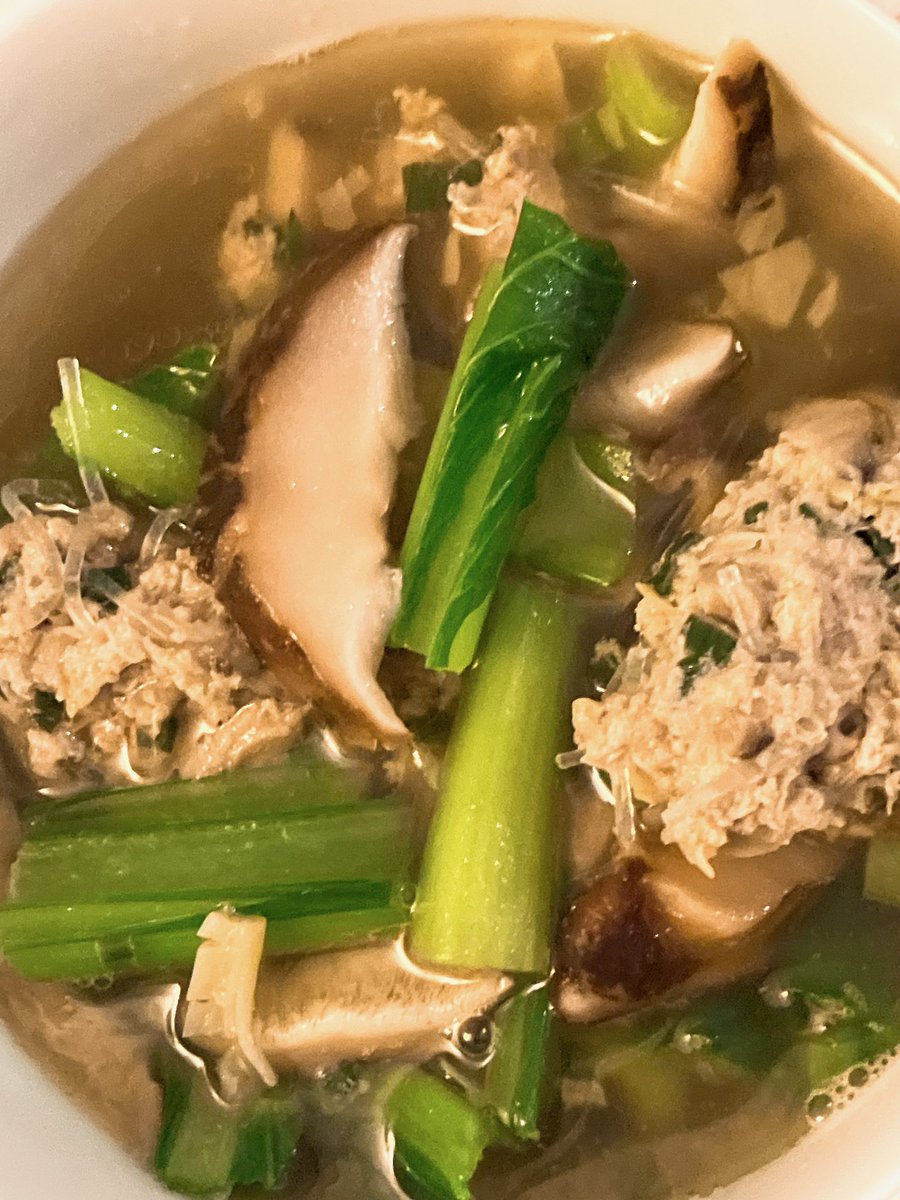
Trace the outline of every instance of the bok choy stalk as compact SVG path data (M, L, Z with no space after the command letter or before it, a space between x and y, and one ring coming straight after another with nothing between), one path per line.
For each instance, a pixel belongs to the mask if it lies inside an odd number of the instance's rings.
M536 475L547 450L567 415L575 388L610 332L629 285L627 272L610 244L578 238L560 217L526 202L506 264L489 272L475 307L417 495L401 555L403 594L391 636L392 643L422 653L430 667L461 671L471 663L520 511L533 499Z
M156 1069L163 1087L163 1122L154 1165L159 1179L173 1191L196 1196L227 1196L235 1186L258 1186L270 1191L282 1186L296 1154L303 1123L302 1105L296 1088L285 1083L238 1103L225 1104L212 1090L203 1071L173 1053L158 1061Z
M597 586L609 586L618 582L627 570L633 551L635 528L635 482L631 452L624 446L593 433L563 431L551 445L538 476L536 499L522 514L511 552L512 558L554 577Z
M67 455L96 468L125 493L140 496L151 503L166 506L189 503L196 494L207 443L207 432L190 418L102 378L87 370L80 370L80 383L84 404L78 430L72 428L70 411L64 402L51 411L51 422Z
M412 1200L470 1200L470 1182L485 1149L497 1131L488 1111L473 1106L464 1094L451 1084L421 1070L415 1070L401 1079L388 1098L385 1115L393 1141L393 1164L397 1182Z
M547 986L541 986L518 995L504 1005L495 1022L496 1047L486 1070L481 1103L493 1111L501 1124L517 1138L536 1142L540 1135L540 1118L546 1095L546 1062L553 1026Z
M697 83L686 73L678 72L629 38L615 38L605 50L601 102L564 125L564 139L569 155L578 165L590 167L602 164L625 174L639 175L659 164L670 154L690 125Z
M0 948L23 973L39 978L95 978L101 975L152 971L190 965L196 948L196 933L208 912L227 904L242 913L267 917L267 953L297 952L343 945L399 930L406 918L405 888L410 852L410 823L407 805L395 799L363 800L348 774L327 763L298 764L240 771L206 779L88 794L60 802L35 804L24 813L25 840L14 868L11 903L0 909Z
M541 580L510 577L501 582L479 650L479 658L467 678L445 761L439 805L430 830L413 917L411 949L423 961L463 968L491 968L542 975L549 969L550 934L557 879L557 753L567 745L567 684L575 650L577 623L572 598Z

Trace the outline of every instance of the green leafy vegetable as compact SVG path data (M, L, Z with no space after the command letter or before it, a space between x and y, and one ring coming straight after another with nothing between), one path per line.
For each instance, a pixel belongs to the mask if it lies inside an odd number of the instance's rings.
M441 210L449 205L447 189L452 183L461 182L474 186L480 182L483 176L483 166L477 158L460 163L424 161L407 164L402 168L402 172L407 213L412 213Z
M900 1042L900 983L893 963L884 956L884 944L893 934L893 917L861 900L859 874L854 867L831 886L781 948L783 963L766 983L765 992L776 995L780 1004L790 1001L800 1026L796 1047L811 1088L821 1087L846 1071L894 1049ZM872 873L867 869L867 886Z
M540 1136L540 1120L547 1092L547 1053L553 1027L547 988L542 986L515 997L504 1006L495 1023L495 1050L486 1070L481 1101L493 1110L501 1124L518 1138L535 1142Z
M825 521L813 506L806 502L802 502L798 508L800 514L812 521L822 530L825 528Z
M656 166L669 155L690 124L696 87L695 82L628 38L615 38L605 50L601 101L565 124L563 131L564 145L569 157L579 166L592 167L603 165L628 174L642 174Z
M578 166L589 167L605 163L625 147L615 108L606 105L603 109L592 108L567 122L563 128L564 142L568 154Z
M892 564L896 549L893 541L884 535L871 524L856 531L854 535L869 548L876 559L887 567Z
M34 716L35 723L46 732L53 732L65 715L65 705L54 693L40 689L35 692L34 701L35 705Z
M489 1114L471 1104L467 1098L452 1085L421 1070L414 1070L400 1080L389 1097L386 1107L386 1119L393 1136L394 1172L401 1187L414 1200L471 1200L470 1181L486 1147L492 1139L496 1128Z
M409 805L395 798L362 799L360 787L349 773L328 763L299 763L137 788L91 793L58 802L38 802L24 812L25 840L14 868L13 899L19 903L39 905L208 896L226 900L239 879L241 888L260 897L306 884L354 880L398 880L404 877L410 849Z
M666 151L687 131L692 116L693 95L685 80L674 77L661 62L628 38L616 38L609 44L604 63L606 82L607 102L613 105L623 124L629 132L649 147Z
M558 771L554 759L567 743L567 681L578 635L572 600L538 581L510 578L501 583L479 650L479 659L467 678L444 765L438 808L430 829L413 918L411 948L420 960L464 968L488 968L544 974L549 966L551 925L556 892L557 865Z
M537 473L548 448L566 416L576 384L610 332L629 285L627 273L610 244L579 239L560 217L526 202L506 265L488 273L463 345L413 509L402 552L403 594L391 641L425 655L428 666L461 671L471 662L499 573L513 537L519 511L533 499Z
M276 226L277 256L284 264L293 265L300 261L305 251L306 245L306 233L294 210L291 209L285 223Z
M403 885L391 880L352 879L285 886L268 891L234 886L180 894L170 899L142 900L67 901L55 904L11 904L0 908L0 947L5 958L26 978L82 980L190 969L197 949L197 933L207 914L226 905L243 914L267 917L266 954L304 953L362 942L373 936L394 936L409 918Z
M283 1185L296 1154L303 1123L301 1105L296 1087L283 1083L258 1096L231 1105L216 1098L202 1072L172 1053L156 1064L163 1087L163 1111L161 1131L155 1159L155 1171L162 1182L173 1191L196 1196L227 1196L235 1186L258 1186L271 1191Z
M564 431L553 442L538 473L536 500L523 512L510 556L528 565L558 578L605 586L618 582L626 572L633 551L635 530L634 478L630 451L600 436L587 433L572 434Z
M95 466L126 493L138 495L155 504L166 506L190 502L196 494L207 443L206 432L191 419L83 369L80 374L84 405L84 426L78 433L81 454L85 462ZM75 459L75 439L65 404L52 409L51 420L65 452Z
M152 366L139 374L126 385L132 391L168 409L208 426L214 417L214 401L220 384L221 370L219 350L215 345L205 343L185 347L167 362Z
M751 525L757 522L760 516L767 512L769 508L768 502L764 501L760 501L748 507L743 514L743 520L745 525Z
M682 695L686 695L691 689L697 677L705 667L711 664L718 666L727 665L737 643L736 637L720 625L709 620L691 615L684 628L684 638L687 654L679 663L683 676Z
M82 594L85 598L97 602L107 611L113 611L116 607L115 597L117 593L130 590L133 586L133 582L126 567L120 564L107 568L90 568L82 573Z
M648 582L660 596L667 597L671 595L673 590L679 556L689 548L700 543L704 538L698 533L689 531L682 534L667 548L659 562L655 567Z

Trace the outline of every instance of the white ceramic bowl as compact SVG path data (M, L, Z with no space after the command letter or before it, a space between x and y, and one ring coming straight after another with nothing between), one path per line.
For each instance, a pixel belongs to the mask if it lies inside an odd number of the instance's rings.
M85 172L152 120L203 90L251 66L308 50L378 25L491 14L570 18L641 29L710 56L733 35L747 36L780 69L824 120L896 184L900 179L900 33L893 23L854 0L379 0L124 0L0 0L0 264ZM143 1174L44 1081L39 1072L0 1031L0 1195L5 1200L151 1200L170 1195ZM888 1200L900 1195L900 1064L872 1084L849 1109L832 1118L781 1159L718 1194L719 1200Z

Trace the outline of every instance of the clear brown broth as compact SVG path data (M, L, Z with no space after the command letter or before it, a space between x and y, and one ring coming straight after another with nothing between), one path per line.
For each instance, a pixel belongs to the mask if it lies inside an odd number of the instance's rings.
M552 42L566 44L569 60L586 68L604 35L593 28L545 22L481 21L368 35L299 62L261 68L198 98L120 151L66 198L5 269L0 280L0 475L42 440L56 392L54 362L71 353L102 374L117 378L193 339L226 337L234 316L216 288L216 243L234 200L262 184L269 133L283 119L295 120L320 148L324 184L371 151L374 114L398 84L421 86L445 98L456 117L482 132L524 118L544 124L551 115L526 98L511 107L501 67ZM737 429L728 449L737 462L758 443L760 419L799 397L867 388L900 392L900 307L900 226L896 200L826 144L826 137L780 83L775 90L780 177L788 197L791 233L806 235L818 261L840 276L840 306L822 335L800 320L781 334L754 327L742 331L752 355L746 369L721 391L704 417L720 434ZM670 1158L696 1159L695 1170L663 1183L647 1146L624 1137L601 1115L587 1109L564 1127L544 1157L496 1158L482 1171L478 1193L493 1200L527 1194L552 1200L568 1196L645 1200L723 1181L778 1151L806 1127L801 1104L761 1089L755 1109L729 1130L717 1129L723 1151L700 1153L701 1138L670 1146ZM613 220L606 188L573 181L573 204L581 229L633 247L639 263L636 322L695 313L697 294L714 291L716 271L737 257L729 240L706 241L676 228ZM331 1147L322 1155L344 1161L304 1193L332 1200L391 1193L365 1158L371 1130L350 1107L340 1120L329 1119ZM0 976L0 1013L50 1071L76 1091L70 1046L53 1049L40 1024L59 1002L59 989L35 987ZM117 1102L95 1078L83 1098L119 1136L145 1153L146 1138L134 1139L134 1121L155 1122L155 1112L137 1095L129 1122L114 1118ZM896 922L886 922L885 938L897 946Z

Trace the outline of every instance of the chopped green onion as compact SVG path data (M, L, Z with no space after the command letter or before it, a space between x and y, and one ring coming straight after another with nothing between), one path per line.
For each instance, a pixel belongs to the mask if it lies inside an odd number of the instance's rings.
M728 663L737 644L737 639L727 630L717 623L691 614L684 628L685 649L689 652L678 664L683 673L682 695L686 695L691 689L697 677L705 667L711 663L717 666L722 666Z
M869 525L855 532L855 536L869 548L876 559L887 567L892 563L896 549L893 541L873 526Z
M96 466L104 476L117 484L125 493L139 495L151 503L166 506L190 502L196 494L207 443L206 431L188 418L83 369L80 373L84 405L84 415L78 433L81 454L86 463ZM65 406L61 405L52 410L51 421L66 453L76 458L75 441Z
M825 525L825 521L813 506L806 502L802 502L797 509L801 515L814 522L820 529L824 529Z
M402 168L402 172L407 213L437 211L447 207L449 202L447 192L452 183L463 182L471 186L477 185L483 177L483 166L477 158L463 163L456 163L425 161L407 164Z
M277 256L283 262L290 265L296 264L303 256L306 246L306 233L295 212L292 208L285 222L276 226Z
M750 525L755 524L760 517L768 511L769 507L769 503L765 501L760 501L748 507L743 514L743 521L745 525Z
M421 960L463 968L493 968L544 975L549 966L551 925L556 895L557 863L558 772L554 755L566 746L568 678L578 633L573 601L539 582L508 578L501 584L479 650L479 659L466 679L445 762L437 812L431 825L413 918L411 949Z
M495 1127L489 1113L476 1107L460 1092L450 1084L421 1070L413 1070L396 1085L387 1102L385 1113L388 1126L393 1138L393 1157L394 1173L402 1189L414 1200L471 1200L470 1182L486 1147L492 1139Z
M611 330L629 285L627 274L611 245L578 238L560 217L526 202L506 264L488 273L467 332L416 499L402 551L403 595L391 636L393 644L423 653L429 666L460 671L470 664L501 568L512 541L519 512L533 497L537 474L548 447L567 415L575 386Z
M113 611L116 607L115 597L118 593L129 590L134 586L126 566L118 564L109 568L89 568L82 573L82 596L96 602L106 611Z
M553 442L538 473L536 499L520 516L520 526L510 555L537 570L559 578L606 587L619 581L626 573L633 550L635 533L635 511L630 451L594 434L562 432Z
M703 537L698 533L689 531L682 534L667 548L659 562L654 568L648 582L660 596L667 597L671 595L673 590L679 556L686 550L702 541Z
M226 1197L235 1186L258 1186L271 1191L283 1185L294 1158L302 1129L302 1110L296 1088L285 1083L243 1102L228 1105L215 1096L202 1072L172 1053L156 1065L163 1085L163 1118L155 1160L157 1177L171 1190L187 1195Z
M203 425L209 425L214 415L214 402L221 380L220 352L216 346L204 343L185 347L167 362L149 367L125 385L132 391L172 411L193 419Z
M35 691L34 702L35 706L34 713L35 723L46 732L53 732L65 715L65 705L54 693L41 689Z
M547 1092L547 1052L553 1026L547 987L542 986L515 997L504 1006L495 1022L495 1050L486 1070L481 1102L491 1108L503 1126L520 1139L535 1141L540 1137L540 1120Z

